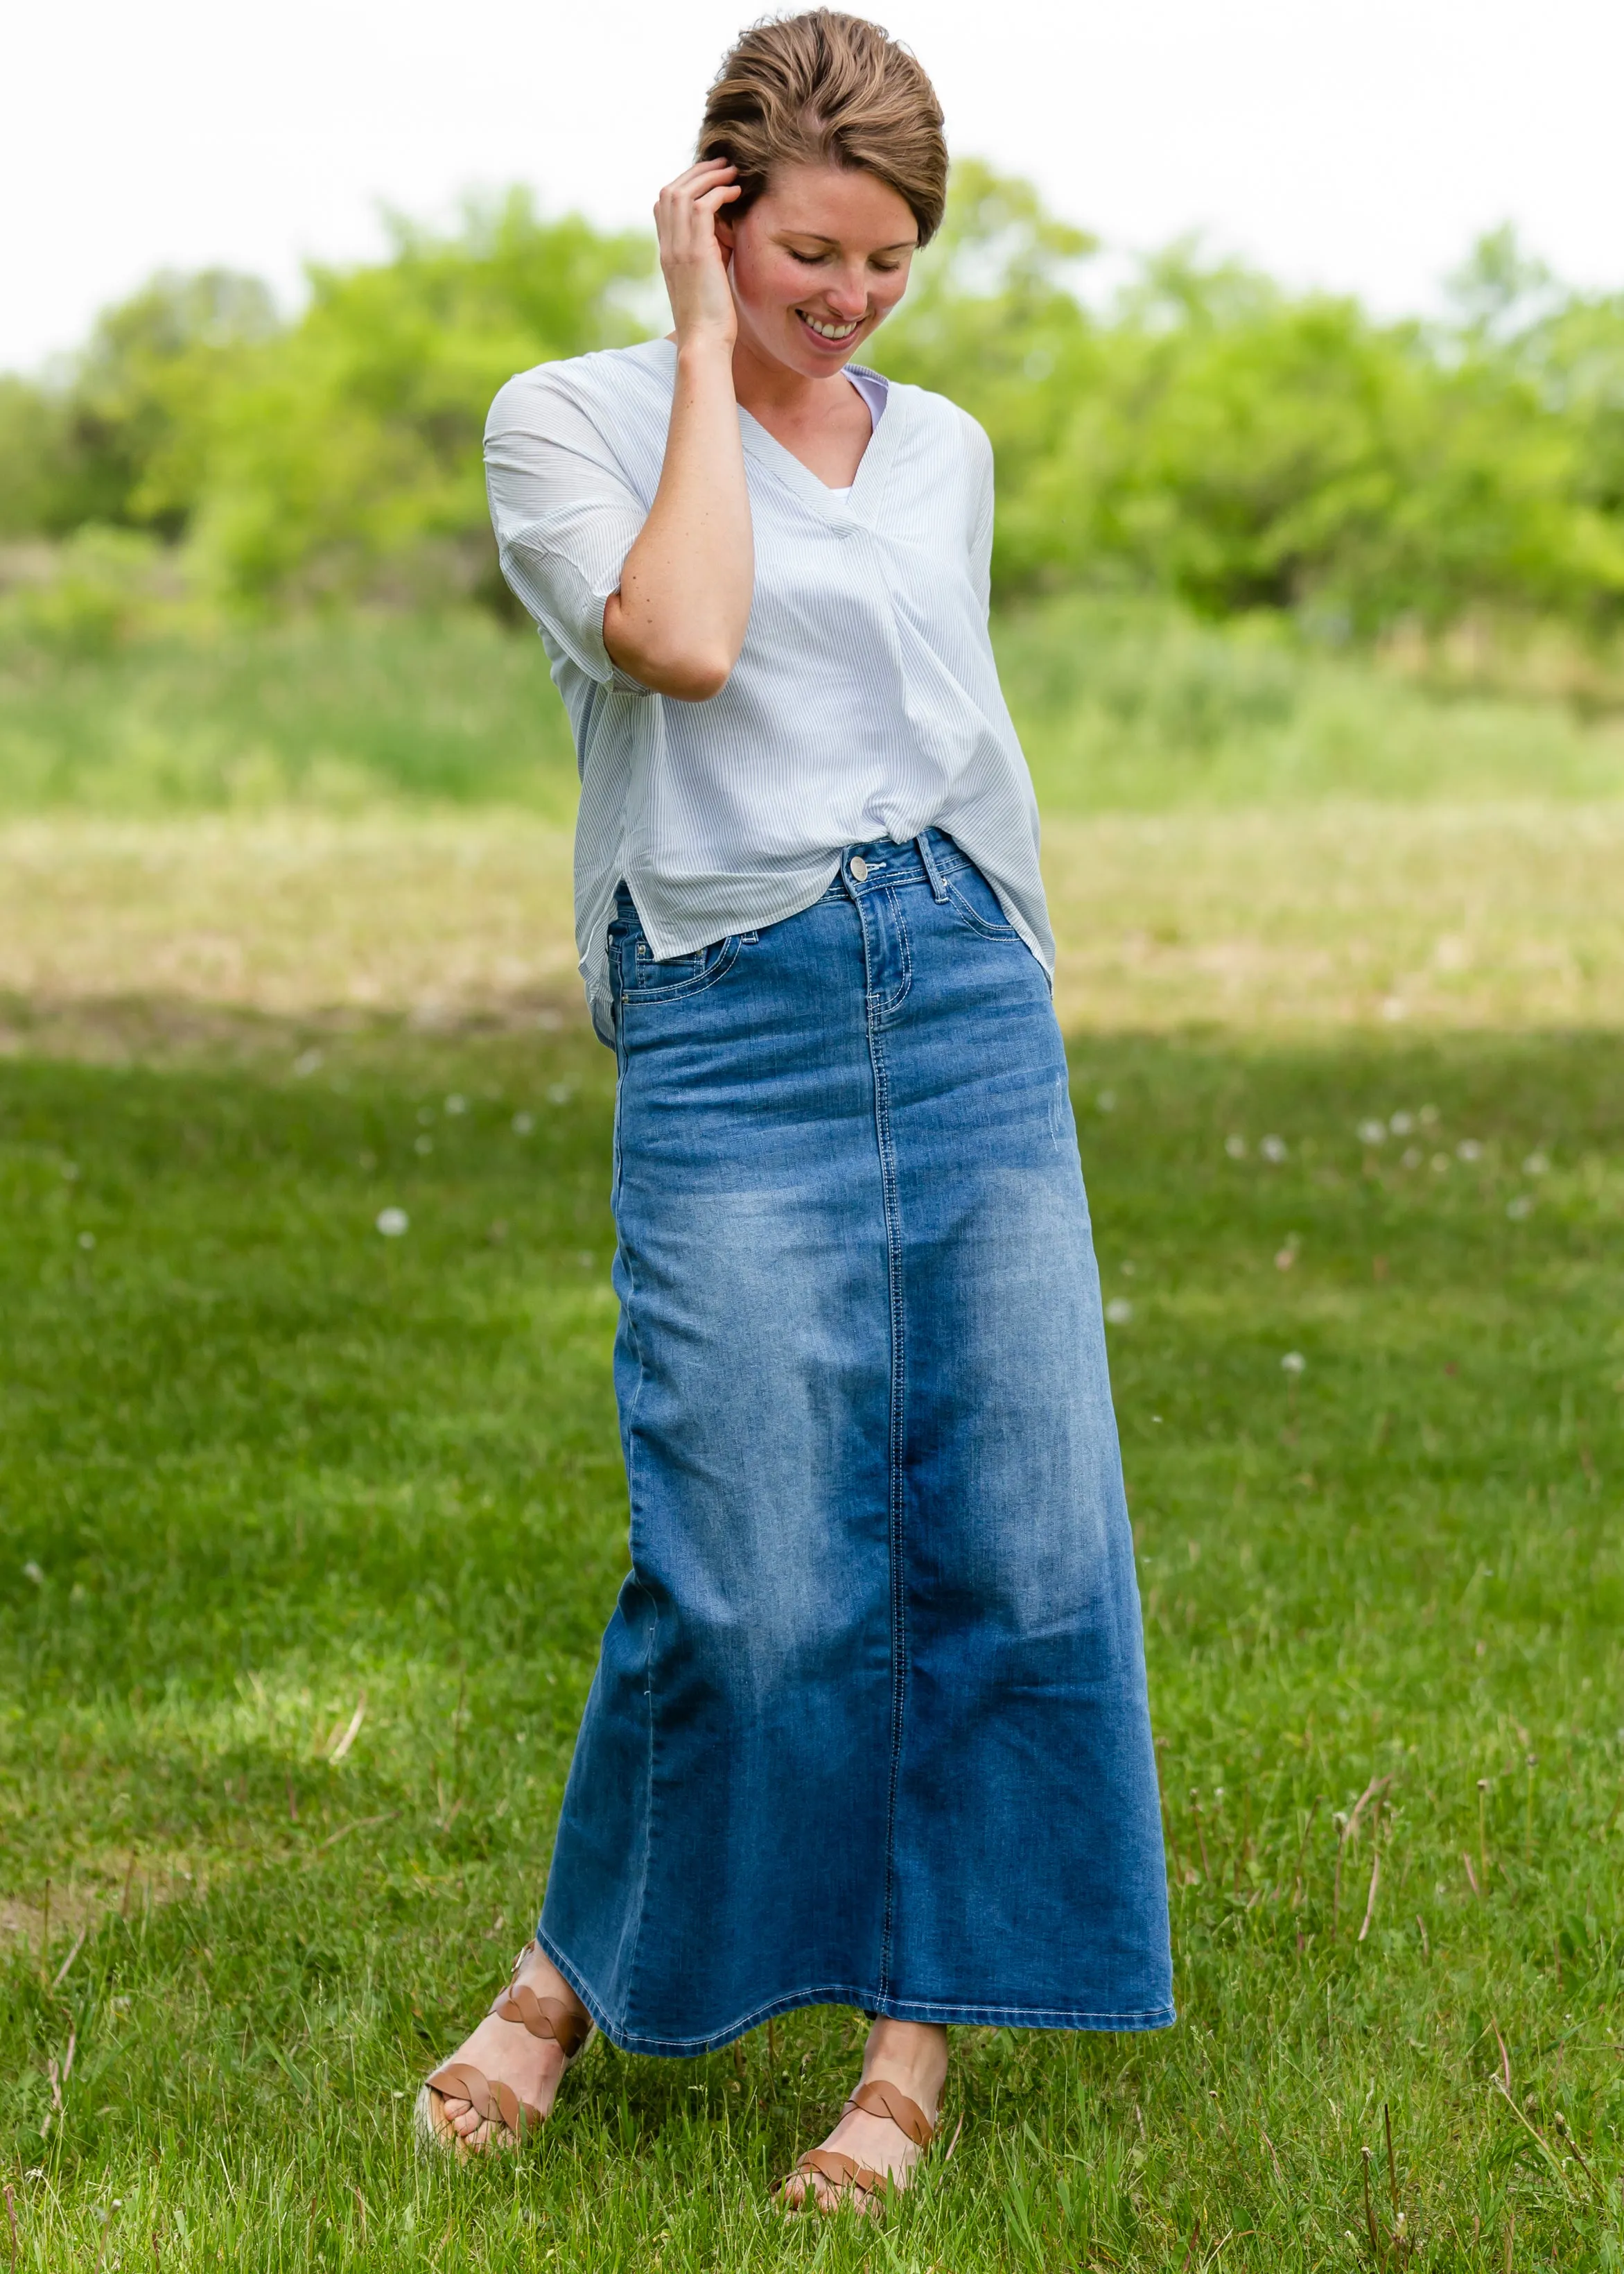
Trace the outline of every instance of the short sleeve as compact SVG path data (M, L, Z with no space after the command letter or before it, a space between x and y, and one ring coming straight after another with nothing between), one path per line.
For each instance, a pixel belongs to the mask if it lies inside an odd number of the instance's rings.
M508 584L551 642L594 681L635 694L650 691L615 667L603 643L605 602L619 587L625 559L646 519L646 508L626 479L602 433L582 405L552 381L545 367L511 380L498 394L487 420L484 444L487 492L501 570Z

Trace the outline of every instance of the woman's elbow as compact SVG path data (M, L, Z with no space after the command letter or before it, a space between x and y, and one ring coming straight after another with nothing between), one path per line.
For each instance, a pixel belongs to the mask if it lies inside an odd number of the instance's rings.
M723 651L695 648L678 651L635 651L623 643L609 650L612 660L622 670L653 692L686 701L703 702L719 693L730 679L737 657Z

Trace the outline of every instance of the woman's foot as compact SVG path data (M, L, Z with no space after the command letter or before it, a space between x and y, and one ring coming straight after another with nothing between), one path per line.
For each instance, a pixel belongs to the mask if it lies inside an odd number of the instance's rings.
M565 2067L590 2031L590 2018L558 1970L533 1942L520 1954L508 1991L435 2076L447 2080L440 2089L425 2088L429 2104L428 2121L440 2142L461 2154L480 2153L493 2146L518 2143L512 2115L515 2105L522 2123L545 2120L551 2111ZM476 2071L500 2097L503 2086L512 2097L506 2122L490 2102L481 2108L455 2090L455 2072ZM536 2034L533 2022L545 2010L558 2037ZM501 2018L504 2006L515 2009L514 2018Z
M933 2127L947 2067L947 2029L883 2018L875 2022L866 2044L861 2086L884 2083L912 2103ZM877 2173L894 2189L906 2188L925 2149L904 2123L876 2111L849 2106L816 2154L848 2159L855 2171ZM842 2180L805 2160L781 2185L780 2196L786 2208L831 2210L846 2202L871 2214L880 2209L884 2190Z

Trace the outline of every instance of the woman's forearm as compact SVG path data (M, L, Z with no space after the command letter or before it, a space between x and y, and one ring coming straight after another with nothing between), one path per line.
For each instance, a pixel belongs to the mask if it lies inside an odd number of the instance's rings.
M660 482L647 521L626 559L620 591L605 606L605 647L618 667L657 693L703 701L724 687L743 645L755 580L752 530L732 370L732 340L720 329L686 338L679 345L670 427Z

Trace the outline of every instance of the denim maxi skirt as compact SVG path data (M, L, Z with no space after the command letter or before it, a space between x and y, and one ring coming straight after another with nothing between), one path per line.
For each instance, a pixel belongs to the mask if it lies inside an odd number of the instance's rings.
M611 2041L629 2052L691 2056L801 2005L835 2003L918 2022L1132 2031L1173 2021L1166 1882L1133 1556L1064 1054L1044 974L975 867L938 833L850 848L824 898L793 919L657 962L623 889L611 937L619 1067L613 1185L620 1316L614 1367L630 1502L631 1566L605 1636L563 1802L538 1939Z

